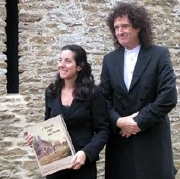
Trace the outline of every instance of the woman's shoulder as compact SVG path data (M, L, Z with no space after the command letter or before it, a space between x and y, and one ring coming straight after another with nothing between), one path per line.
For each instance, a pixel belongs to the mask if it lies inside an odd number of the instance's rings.
M56 88L52 89L52 88L49 84L49 86L45 88L45 96L49 98L55 98L58 94L59 88Z

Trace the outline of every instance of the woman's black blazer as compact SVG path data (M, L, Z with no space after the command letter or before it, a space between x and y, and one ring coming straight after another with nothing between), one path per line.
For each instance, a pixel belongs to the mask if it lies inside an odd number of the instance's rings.
M63 114L62 106L61 101L60 94L60 90L54 99L48 95L46 90L45 96L45 120L50 119L48 118L54 117L60 114L62 114L66 123L68 130L72 140L72 142L76 151L83 150L87 157L90 162L93 162L99 159L99 154L105 145L108 139L109 133L109 126L106 107L106 102L97 86L94 91L93 99L89 100L82 101L74 99L66 115Z

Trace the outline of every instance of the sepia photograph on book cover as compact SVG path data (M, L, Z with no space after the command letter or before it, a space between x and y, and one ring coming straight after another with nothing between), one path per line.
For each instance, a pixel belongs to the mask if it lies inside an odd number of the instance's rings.
M30 126L24 129L24 135L31 134L33 137L33 149L35 153L36 157L42 176L45 176L56 172L60 170L68 168L70 165L71 160L74 155L75 155L75 151L69 134L67 130L66 125L62 116L63 115L59 115L55 117L54 117L42 122L40 122L32 126Z

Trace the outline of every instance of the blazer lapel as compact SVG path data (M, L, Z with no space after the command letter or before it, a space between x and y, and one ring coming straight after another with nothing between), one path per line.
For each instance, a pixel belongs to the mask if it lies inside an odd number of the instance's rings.
M83 103L79 100L74 99L72 102L72 103L67 113L66 117L70 116L70 115Z
M127 93L127 89L125 84L124 81L124 48L119 48L121 49L118 49L116 56L114 58L115 63L114 64L114 70L115 68L114 72L116 76L117 81L119 81L120 86L122 90L126 93Z
M60 97L60 95L58 94L55 99L52 100L53 109L55 114L56 115L63 114L61 102Z
M64 117L66 117L70 116L82 103L81 101L77 100L74 99L72 102L71 106L70 106L68 111L66 115L66 116L64 115L62 107L61 99L59 94L60 94L60 91L59 93L56 97L57 98L53 99L53 106L55 107L53 107L55 115L63 114L61 115Z
M141 48L138 56L137 63L136 63L134 71L133 76L130 87L129 91L130 91L141 76L143 73L151 58L150 54L148 52L145 48Z

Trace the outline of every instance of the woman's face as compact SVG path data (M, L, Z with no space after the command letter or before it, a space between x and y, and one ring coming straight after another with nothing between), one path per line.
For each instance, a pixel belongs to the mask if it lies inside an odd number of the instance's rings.
M78 72L81 70L81 67L76 65L75 57L75 53L69 50L63 50L60 54L60 56L58 62L58 66L60 77L65 80L76 80Z

